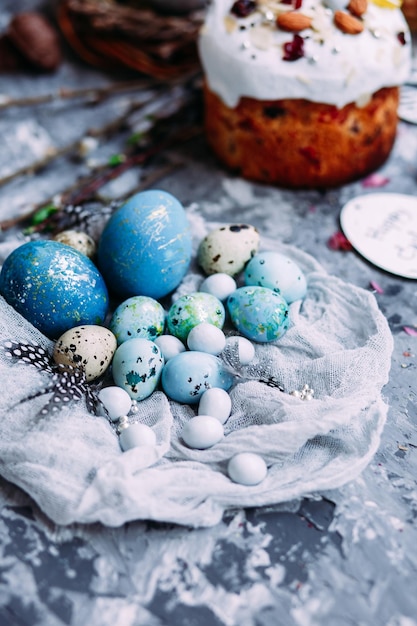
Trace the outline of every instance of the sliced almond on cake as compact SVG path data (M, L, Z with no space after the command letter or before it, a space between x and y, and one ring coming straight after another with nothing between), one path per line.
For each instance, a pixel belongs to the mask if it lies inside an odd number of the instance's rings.
M339 28L343 33L352 35L361 33L364 29L363 23L356 17L344 11L335 11L334 18L334 22L337 28Z
M303 30L311 27L312 22L312 18L302 13L292 11L291 11L278 15L276 22L278 27L283 30L291 32L299 32Z
M368 0L350 0L348 5L347 7L348 11L354 15L354 16L359 17L363 15L366 12L368 4Z

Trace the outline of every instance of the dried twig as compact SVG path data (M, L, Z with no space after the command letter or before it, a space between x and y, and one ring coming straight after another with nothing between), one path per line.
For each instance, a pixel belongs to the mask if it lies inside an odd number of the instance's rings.
M84 99L96 103L106 98L141 89L145 89L154 88L162 84L156 80L143 79L141 80L134 80L117 83L100 87L76 89L72 89L62 88L52 93L22 98L14 98L1 94L0 97L0 110L15 107L21 107L42 105L59 100Z

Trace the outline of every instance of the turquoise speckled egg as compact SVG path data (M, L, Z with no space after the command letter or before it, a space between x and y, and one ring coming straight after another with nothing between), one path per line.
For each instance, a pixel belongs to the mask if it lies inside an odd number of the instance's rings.
M223 328L225 317L225 310L223 305L219 299L209 293L199 292L196 292L179 297L170 308L167 317L167 326L170 333L185 342L188 335L192 328L203 322L207 322L219 328Z
M164 332L165 320L165 311L162 305L157 301L147 296L135 296L126 300L119 305L114 312L109 325L110 329L116 337L119 345L125 341L134 338L142 337L153 341Z
M161 381L163 389L170 399L186 404L197 404L202 394L207 390L211 388L220 388L227 391L231 386L233 382L233 377L224 367L221 360L217 357L206 353L195 351L189 352L182 352L168 361L163 369Z
M191 232L183 206L175 197L165 191L147 190L136 194L117 210L107 223L99 242L97 255L98 265L110 290L124 298L140 295L144 295L157 299L164 297L177 287L187 272L191 258L192 248Z
M164 360L161 351L155 343L145 338L135 338L124 342L118 347L115 353L112 364L112 371L115 384L126 391L132 399L138 400L142 400L151 395L158 384L164 364Z
M247 338L260 343L270 342L281 338L287 330L289 325L288 312L288 304L281 295L266 287L252 286L239 287L228 299L227 306L233 324L238 331Z
M298 265L287 256L273 251L265 251L255 255L249 262L246 267L244 273L245 285L256 285L270 288L281 294L288 303L304 298L306 294L307 286L306 277Z
M47 240L39 240L26 243L18 247L5 259L0 276L0 292L8 303L34 326L50 338L56 339L69 329L81 325L102 325L108 310L108 292L102 276L90 259L73 248L63 243Z

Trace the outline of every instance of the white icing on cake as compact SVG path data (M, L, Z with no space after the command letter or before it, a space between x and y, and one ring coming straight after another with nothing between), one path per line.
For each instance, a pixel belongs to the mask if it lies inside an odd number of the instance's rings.
M234 0L212 0L199 39L200 58L209 87L230 107L236 106L241 96L246 96L261 100L272 100L288 98L303 98L311 101L332 104L341 107L351 102L364 103L371 94L383 87L398 86L406 80L410 72L411 56L411 39L406 21L400 9L381 8L370 2L366 12L362 17L365 27L362 33L354 35L342 33L333 23L333 11L322 4L320 0L304 0L298 11L313 18L312 28L305 29L300 34L304 40L304 56L294 61L283 61L283 44L292 41L294 34L277 29L275 20L277 12L288 11L291 7L272 0L259 1L255 12L244 18L237 18L230 13ZM405 44L401 43L398 33L405 33Z

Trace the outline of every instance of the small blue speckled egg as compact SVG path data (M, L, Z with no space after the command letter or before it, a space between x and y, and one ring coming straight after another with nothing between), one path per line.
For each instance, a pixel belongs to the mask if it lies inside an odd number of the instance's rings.
M307 286L305 275L296 263L287 256L273 251L265 251L255 255L246 266L244 274L244 280L246 285L256 285L270 288L281 294L288 303L304 298L306 294Z
M109 325L110 329L116 337L119 345L125 341L134 338L142 337L153 341L157 337L163 333L165 322L165 311L161 304L154 299L147 296L135 296L126 300L119 305L114 312Z
M87 324L102 325L108 309L108 292L102 276L90 259L70 246L56 241L42 240L25 243L14 250L5 260L0 276L0 292L8 303L34 326L47 336L56 339L66 331L76 326Z
M178 298L170 308L167 317L167 326L170 333L178 338L182 341L186 341L188 335L192 328L203 322L206 322L219 328L223 328L225 317L225 310L223 305L218 298L208 293L200 292L194 292Z
M230 296L227 302L228 310L233 324L240 333L253 341L262 343L274 341L282 337L289 327L288 312L288 304L281 295L266 287L252 286L246 286L238 289Z
M228 391L233 382L233 377L224 367L220 359L210 354L196 351L182 352L168 361L163 369L161 381L163 389L170 399L186 404L197 404L202 394L208 389L218 387Z
M143 295L158 299L167 295L177 287L187 272L191 258L192 246L191 232L183 206L175 197L165 191L149 190L136 194L117 210L107 223L99 242L97 255L98 265L110 290L125 298L138 295Z
M112 371L115 384L125 390L133 400L142 400L152 394L158 384L164 364L164 360L161 351L155 343L145 338L135 338L124 342L118 347L115 353L112 364Z

